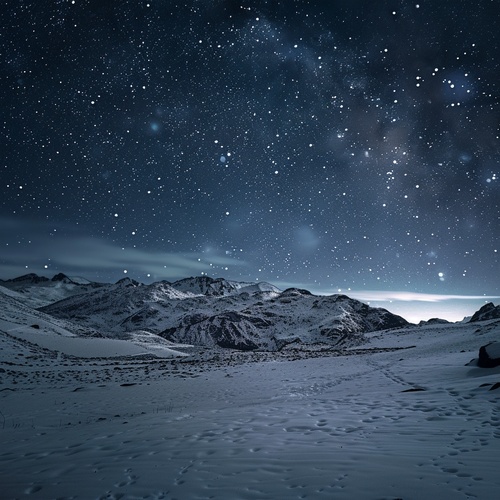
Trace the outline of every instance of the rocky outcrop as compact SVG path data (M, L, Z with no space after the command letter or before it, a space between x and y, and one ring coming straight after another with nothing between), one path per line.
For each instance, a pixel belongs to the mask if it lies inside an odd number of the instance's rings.
M206 318L198 314L183 318L183 324L176 328L169 329L161 333L164 338L171 341L212 347L216 346L224 348L243 350L254 350L263 347L265 336L260 332L270 326L266 320L235 312L228 312Z
M478 366L484 368L492 368L500 365L500 342L493 342L484 346L479 349L479 353Z
M500 306L496 306L490 302L481 307L471 318L469 322L473 322L484 321L494 319L500 319Z

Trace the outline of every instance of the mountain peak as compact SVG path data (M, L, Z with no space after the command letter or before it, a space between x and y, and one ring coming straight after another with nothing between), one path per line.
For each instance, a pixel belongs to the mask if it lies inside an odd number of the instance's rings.
M123 278L116 282L115 285L118 285L126 287L137 287L141 285L142 284L130 278L126 277L127 278Z
M68 283L72 281L72 280L62 273L58 273L53 277L51 281L56 282L64 282Z

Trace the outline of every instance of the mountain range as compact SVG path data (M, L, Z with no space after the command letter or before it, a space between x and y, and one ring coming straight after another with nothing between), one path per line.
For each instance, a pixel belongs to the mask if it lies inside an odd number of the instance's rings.
M313 344L337 348L353 347L365 343L365 333L402 327L409 324L405 319L381 308L374 308L344 295L316 296L306 290L292 288L282 291L273 285L265 282L253 283L216 279L205 276L187 278L175 282L161 281L146 285L126 277L114 284L96 283L80 278L70 278L61 273L50 279L31 274L0 282L0 300L20 323L51 323L60 329L85 336L100 336L110 338L128 338L132 335L149 335L170 343L244 350L278 351L292 347L297 348ZM500 307L487 304L472 317L471 322L500 316Z

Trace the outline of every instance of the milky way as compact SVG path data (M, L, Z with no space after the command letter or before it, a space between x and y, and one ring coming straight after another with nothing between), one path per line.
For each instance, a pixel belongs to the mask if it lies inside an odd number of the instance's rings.
M397 291L411 294L495 296L500 295L499 41L495 1L263 1L197 0L189 2L84 0L7 2L1 11L0 66L2 190L0 277L8 278L29 272L75 274L106 281L128 276L144 282L203 274L239 280L266 280L281 286L297 285L321 292Z

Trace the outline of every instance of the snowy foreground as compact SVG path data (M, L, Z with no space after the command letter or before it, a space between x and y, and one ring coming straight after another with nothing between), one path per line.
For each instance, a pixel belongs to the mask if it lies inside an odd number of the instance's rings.
M465 364L477 355L479 347L500 337L500 321L474 324L425 326L368 334L371 342L342 356L307 357L302 353L275 354L198 352L182 358L131 355L115 349L115 357L95 358L95 351L80 350L82 358L74 358L74 347L62 346L68 355L44 349L26 341L26 333L4 332L0 338L0 498L44 498L289 499L432 499L498 499L500 484L500 389L490 390L500 379L500 368L484 369Z

